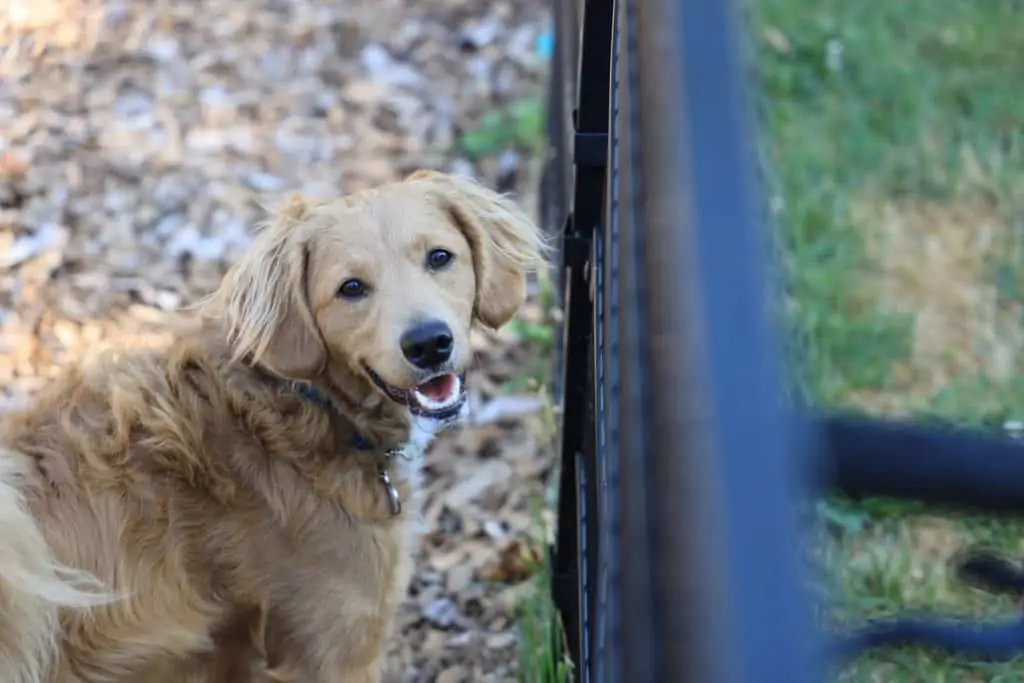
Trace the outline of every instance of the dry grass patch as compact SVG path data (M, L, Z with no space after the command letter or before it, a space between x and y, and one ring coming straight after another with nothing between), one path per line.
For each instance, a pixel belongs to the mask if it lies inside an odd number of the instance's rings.
M992 264L1004 255L1011 243L1005 219L994 206L979 201L944 203L916 200L863 203L857 210L857 222L864 227L870 267L861 274L860 285L884 312L913 315L912 357L893 364L889 388L860 392L851 398L855 404L873 411L900 413L920 407L938 391L959 378L985 376L997 383L1009 379L1021 366L1024 359L1024 335L1019 304L1001 299L992 273Z

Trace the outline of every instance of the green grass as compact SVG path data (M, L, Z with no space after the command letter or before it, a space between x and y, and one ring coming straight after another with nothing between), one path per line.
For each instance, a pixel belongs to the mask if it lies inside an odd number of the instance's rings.
M868 196L943 202L974 196L997 200L1009 213L1018 207L1022 187L1017 182L1024 106L1010 84L1024 54L1017 32L1020 11L1004 1L915 0L893 3L796 0L758 0L753 10L762 106L773 179L785 204L778 226L782 229L792 295L798 302L793 317L794 335L803 348L801 375L817 399L841 403L853 389L884 386L891 360L907 353L907 319L880 313L854 284L864 260L863 227L856 223L852 205ZM828 68L829 45L841 49L841 68ZM765 35L783 35L789 50L774 48ZM982 166L965 170L965 162Z
M751 7L757 49L761 112L770 178L782 209L776 217L787 278L794 378L803 396L814 405L872 406L866 395L899 412L925 413L967 424L996 424L1024 413L1024 363L1014 348L995 349L1009 358L997 375L986 364L987 349L957 348L977 341L969 333L949 337L948 344L967 361L941 368L941 360L914 358L914 306L922 303L920 292L901 309L880 296L881 263L868 244L904 227L923 205L931 218L912 236L937 240L946 250L971 248L970 241L949 237L956 230L977 230L995 216L999 225L985 255L951 253L933 262L911 248L906 255L883 253L888 267L928 285L930 268L946 269L937 277L960 283L956 289L935 286L930 306L963 318L961 328L998 324L1009 337L1019 328L1022 275L1020 218L1024 191L1024 100L1014 91L1014 76L1024 58L1019 3L997 0L907 0L891 3L832 0L757 0ZM820 505L825 528L814 548L827 576L833 617L845 620L905 611L985 616L1010 610L1013 606L956 585L945 562L956 549L982 544L1017 553L1024 551L1024 525L935 513L916 506L877 501L858 504L833 499ZM876 652L844 667L836 674L841 681L1021 681L1024 664L979 664L915 650ZM957 303L957 294L991 298L994 291L999 312L992 318ZM941 382L920 383L898 368L924 373L939 365ZM883 207L895 207L897 220L885 220Z
M464 133L457 142L457 150L470 159L476 159L499 155L505 148L514 147L534 152L538 152L543 147L544 135L544 101L541 94L535 94L515 101L505 107L491 111L480 119L474 127Z
M520 607L518 622L520 633L518 654L518 683L569 683L573 680L570 658L565 648L564 634L558 614L551 599L550 566L551 559L547 548L543 548L541 561L532 578L532 591ZM541 512L545 496L534 496L532 510L537 527L541 532L538 538L547 539L551 530L545 526ZM554 422L548 422L553 433Z
M539 567L533 579L535 590L522 605L518 620L520 632L518 683L568 683L572 680L570 659L564 648L564 638L557 612L550 598L551 590L547 565L550 558L545 554L543 567Z
M888 3L841 0L756 0L748 6L756 52L755 72L769 191L787 284L785 307L794 390L808 403L932 415L964 424L997 425L1010 418L1024 418L1024 343L1024 262L1024 100L1017 86L1024 57L1019 0L902 0ZM892 501L850 502L833 498L819 504L820 531L812 546L824 574L831 617L843 621L907 611L964 615L997 615L1014 609L1011 604L964 588L951 579L946 560L957 550L979 544L1024 554L1024 524L942 513ZM1024 663L984 664L917 650L875 652L841 668L835 675L842 682L1024 681ZM564 678L529 674L523 680L553 682Z

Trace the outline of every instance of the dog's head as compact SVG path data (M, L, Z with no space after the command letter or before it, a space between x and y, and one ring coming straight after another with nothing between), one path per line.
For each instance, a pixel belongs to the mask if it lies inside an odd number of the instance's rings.
M406 405L414 415L444 419L456 416L464 401L464 374L471 357L469 334L474 321L495 329L513 317L525 299L527 270L542 265L546 250L539 230L514 203L466 178L421 170L401 181L348 197L316 203L294 196L258 235L241 261L229 272L215 298L221 301L235 357L250 360L287 379L313 379L338 367L365 378L390 400Z

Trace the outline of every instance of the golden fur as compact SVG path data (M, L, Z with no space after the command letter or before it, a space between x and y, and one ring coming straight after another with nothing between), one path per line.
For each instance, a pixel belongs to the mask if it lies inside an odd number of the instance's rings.
M0 429L0 679L5 683L237 683L253 680L362 683L379 682L390 621L411 574L416 463L393 468L390 474L406 507L393 517L379 471L385 449L405 444L415 461L438 425L412 416L369 382L366 367L397 388L416 384L415 368L403 359L398 340L403 327L426 315L446 322L454 333L453 366L460 371L470 362L469 331L475 321L496 328L512 317L525 298L525 272L540 265L546 252L539 231L513 203L467 179L422 170L403 180L361 194L315 203L297 196L281 208L168 350L121 352L71 370L37 395L31 406L4 416ZM335 296L341 282L353 276L372 283L372 295L354 302ZM455 254L450 267L434 272L424 267L425 252L439 246ZM330 400L332 409L296 392L294 380L304 381ZM352 445L356 432L374 447L366 451Z

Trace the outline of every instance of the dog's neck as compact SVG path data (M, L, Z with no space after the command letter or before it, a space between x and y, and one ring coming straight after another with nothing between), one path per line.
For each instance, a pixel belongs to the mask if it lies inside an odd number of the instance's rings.
M340 444L372 458L378 471L377 477L387 496L392 516L402 513L405 502L398 488L405 488L410 496L418 497L421 484L423 458L435 435L443 426L436 421L413 417L405 408L382 396L367 382L358 377L336 371L310 380L283 380L289 389L304 400L323 409L336 424Z
M293 385L293 389L308 400L318 404L353 426L353 432L347 436L349 444L362 453L372 453L379 467L378 477L387 494L392 515L397 515L406 507L410 507L416 517L421 506L423 468L427 451L437 434L453 422L413 416L406 408L383 396L368 382L359 383L360 377L351 378L345 377L346 381L313 382ZM396 486L405 490L409 499L405 500Z
M337 401L311 383L293 381L288 383L292 391L312 403L317 405L335 417L340 418L344 416L344 412L337 406ZM352 432L348 439L348 443L360 451L388 451L395 452L399 450L397 446L376 445L367 439L354 423Z
M373 450L387 451L399 448L413 437L414 426L405 407L397 404L380 393L367 378L339 363L332 363L317 377L303 384L307 392L313 392L325 399L333 410L351 424L359 438Z

